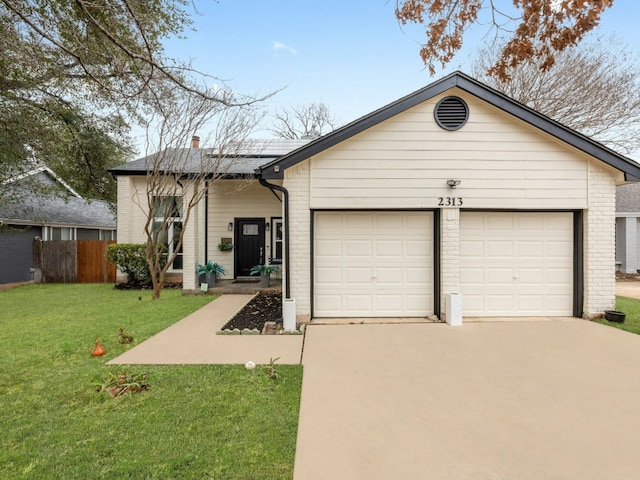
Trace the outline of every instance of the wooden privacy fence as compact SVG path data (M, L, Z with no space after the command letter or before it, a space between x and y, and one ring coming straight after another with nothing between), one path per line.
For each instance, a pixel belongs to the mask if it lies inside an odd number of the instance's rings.
M51 241L33 240L34 279L36 283L114 283L116 275L115 266L106 261L105 254L107 245L116 242L112 241L90 240L64 241Z

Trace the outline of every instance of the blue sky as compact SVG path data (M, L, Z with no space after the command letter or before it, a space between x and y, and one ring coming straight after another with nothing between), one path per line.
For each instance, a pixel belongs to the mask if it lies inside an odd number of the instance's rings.
M466 33L464 50L445 68L440 70L432 78L417 53L425 33L422 26L400 27L394 16L395 0L325 0L321 2L301 0L202 0L194 2L200 14L194 16L194 31L186 31L186 38L167 41L165 47L171 57L191 60L195 68L224 80L228 86L241 93L259 96L282 89L264 105L266 110L285 109L314 102L324 102L341 123L349 122L430 83L445 74L459 69L467 72L475 50L482 42L488 26L477 26ZM613 7L606 12L597 32L614 33L635 51L640 51L640 30L638 26L640 3L636 0L616 0ZM511 0L498 0L498 4L512 5ZM263 137L269 134L261 131Z

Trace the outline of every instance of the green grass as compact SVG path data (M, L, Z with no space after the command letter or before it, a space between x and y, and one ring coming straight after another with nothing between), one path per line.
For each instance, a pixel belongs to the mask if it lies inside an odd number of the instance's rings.
M599 323L607 325L627 331L637 334L640 334L640 300L618 296L616 299L616 310L626 313L625 322L623 323L610 322L604 319L600 319L594 320Z
M160 301L152 301L150 292L114 290L110 285L33 285L0 292L0 478L65 479L283 479L292 477L302 373L301 366L279 366L280 377L277 381L269 380L263 369L248 371L242 366L151 366L107 367L104 363L207 303L211 296L184 296L178 291L163 291ZM146 373L150 390L113 399L106 393L98 394L94 382L104 380L111 372ZM116 339L120 325L134 336L134 345L120 345ZM92 358L90 353L98 337L108 352L103 358Z

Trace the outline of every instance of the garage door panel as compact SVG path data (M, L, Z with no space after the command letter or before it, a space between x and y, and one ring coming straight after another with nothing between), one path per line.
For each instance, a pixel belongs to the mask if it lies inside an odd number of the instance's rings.
M486 280L492 284L499 285L511 285L513 282L513 272L512 268L492 268L490 267L486 269Z
M418 239L414 240L405 240L404 244L405 248L405 258L418 257L423 258L425 254L429 255L433 250L432 242L428 239Z
M373 276L373 267L349 267L345 268L346 276L346 280L348 284L353 285L369 285ZM328 282L331 282L331 279L327 279ZM341 281L341 279L336 279Z
M530 287L535 287L541 284L545 281L544 274L544 270L539 267L535 268L519 268L516 273L518 284L522 285L526 285Z
M398 240L378 240L375 242L376 248L376 255L380 257L396 257L402 258L402 241Z
M314 240L314 317L357 316L427 316L433 313L433 214L429 212L317 212L315 217ZM328 273L332 272L344 272L331 279ZM341 297L340 303L335 299L336 295Z
M514 218L511 216L488 216L490 217L485 217L485 221L483 223L485 231L512 231L514 228Z
M528 230L532 232L541 232L544 228L544 224L545 220L543 214L532 213L525 216L520 216L514 217L515 219L516 228L521 231L525 231Z
M352 212L343 217L347 228L355 233L369 232L373 229L373 225L371 216L365 213L354 213Z
M370 310L373 304L373 296L369 294L346 294L346 305L347 311L352 312L361 312Z
M430 283L433 276L433 269L429 267L427 268L423 268L408 266L404 268L405 276L404 280L407 285L414 285L421 286Z
M522 294L517 297L517 306L518 310L527 315L532 315L536 312L540 312L546 310L543 306L544 300L544 296L540 294L539 295L527 294Z
M396 311L401 311L403 308L403 301L402 295L398 294L389 294L385 295L377 295L375 308L382 316L389 315L394 315Z
M424 311L432 308L433 302L433 295L421 293L415 294L405 294L404 297L405 306L404 304L405 316L422 316Z
M517 241L517 253L519 258L522 259L530 258L537 259L542 258L544 254L544 241Z
M316 254L325 257L329 257L333 256L337 258L342 258L342 241L339 239L328 240L328 239L317 240L315 247L316 249Z
M547 295L546 300L548 315L553 315L562 316L567 315L563 312L565 311L567 302L572 302L572 296L568 295Z
M480 240L474 240L460 239L460 255L462 259L480 257L484 256L484 242Z
M461 267L460 272L461 284L465 285L469 287L477 287L482 288L485 282L484 277L484 269L479 268Z
M573 277L573 273L572 269L566 268L551 268L547 270L547 274L546 281L551 285L565 285L568 283L572 282Z
M562 259L572 255L573 246L572 242L566 241L549 241L545 243L546 250L546 254L547 258L557 258Z
M398 267L379 267L376 269L375 282L379 287L389 286L394 286L398 284L403 282L403 269Z
M487 256L497 261L504 258L512 257L514 252L514 246L513 242L509 241L487 241L486 246Z
M343 281L342 269L320 268L316 268L316 283L321 284L327 285L332 284Z
M462 212L460 217L461 259L461 292L463 296L463 316L530 316L547 315L570 316L573 312L573 215L567 212Z
M511 312L515 310L514 299L513 295L503 294L488 294L487 297L485 306L488 311L493 312L493 316L509 316Z
M346 255L353 256L359 256L370 257L373 251L373 246L371 240L344 240L345 250Z
M401 215L395 216L385 215L387 216L375 216L375 225L378 231L400 231L403 227L403 219Z

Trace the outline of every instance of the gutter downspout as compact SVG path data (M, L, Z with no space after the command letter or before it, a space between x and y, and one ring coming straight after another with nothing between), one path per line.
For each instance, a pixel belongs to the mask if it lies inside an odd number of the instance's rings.
M204 238L204 256L205 256L204 260L205 264L208 260L208 236L209 214L209 191L208 193L209 187L209 182L205 181L205 215Z
M287 189L281 186L269 183L264 179L260 177L258 180L261 185L269 189L273 192L275 190L282 192L283 196L284 210L284 235L285 257L285 299L290 299L290 267L289 228L289 197Z

